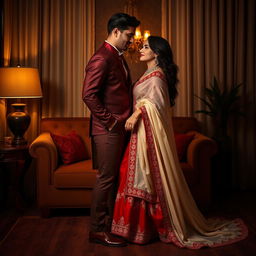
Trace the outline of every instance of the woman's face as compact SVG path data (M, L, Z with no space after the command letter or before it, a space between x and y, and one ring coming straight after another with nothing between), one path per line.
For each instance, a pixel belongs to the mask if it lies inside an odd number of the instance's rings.
M140 61L144 61L148 62L154 60L157 55L152 51L149 45L148 40L144 41L142 49L140 51Z

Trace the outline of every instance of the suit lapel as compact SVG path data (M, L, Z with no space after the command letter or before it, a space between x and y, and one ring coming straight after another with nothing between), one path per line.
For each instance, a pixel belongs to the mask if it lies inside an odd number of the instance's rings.
M121 55L122 56L118 56L118 61L120 66L121 72L122 70L122 74L124 77L126 82L128 75L129 72L127 64L123 56Z
M126 81L126 85L129 86L131 85L131 81L130 70L128 65L124 57L122 55L123 63L123 64L126 70L125 75Z
M114 49L111 45L106 42L104 43L104 47L105 47L112 52L115 60L120 69L122 75L124 80L127 84L127 82L129 79L130 75L129 68L123 56L124 55L119 55L116 49ZM124 68L126 68L126 72L125 70ZM127 70L127 75L126 73Z

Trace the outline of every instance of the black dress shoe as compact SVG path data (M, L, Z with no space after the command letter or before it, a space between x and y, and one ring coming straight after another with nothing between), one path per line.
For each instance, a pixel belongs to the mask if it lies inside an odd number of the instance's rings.
M127 246L127 243L121 238L116 237L114 236L109 232L94 232L90 231L89 234L89 241L93 243L98 243L107 246L116 247L120 247Z

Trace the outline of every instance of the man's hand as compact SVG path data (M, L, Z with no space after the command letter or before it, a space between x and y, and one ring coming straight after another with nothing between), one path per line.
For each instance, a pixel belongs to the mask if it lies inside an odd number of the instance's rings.
M108 128L108 131L110 131L116 126L117 122L117 120L114 120L110 125Z

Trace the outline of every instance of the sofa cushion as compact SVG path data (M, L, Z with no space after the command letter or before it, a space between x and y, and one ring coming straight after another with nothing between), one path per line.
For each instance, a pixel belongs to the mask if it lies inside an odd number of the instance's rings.
M84 143L81 138L76 132L72 130L68 135L64 136L51 133L51 136L56 146L61 157L61 159L64 164L68 164L76 162L87 159L89 158Z
M188 134L176 133L174 134L175 140L177 151L178 157L181 162L184 162L186 159L186 154L189 143L191 142L194 137L194 135L192 134Z
M91 139L89 135L90 125L90 118L88 117L75 117L71 118L63 117L64 118L59 117L57 118L43 118L41 121L41 127L40 125L41 132L47 132L59 135L64 135L68 134L71 130L75 130L80 137L81 137L85 144L87 150L87 154L92 158L91 151Z
M54 186L57 188L89 188L93 188L96 180L97 170L93 170L92 167L92 161L90 160L84 160L86 161L82 161L68 165L62 165L54 171Z

